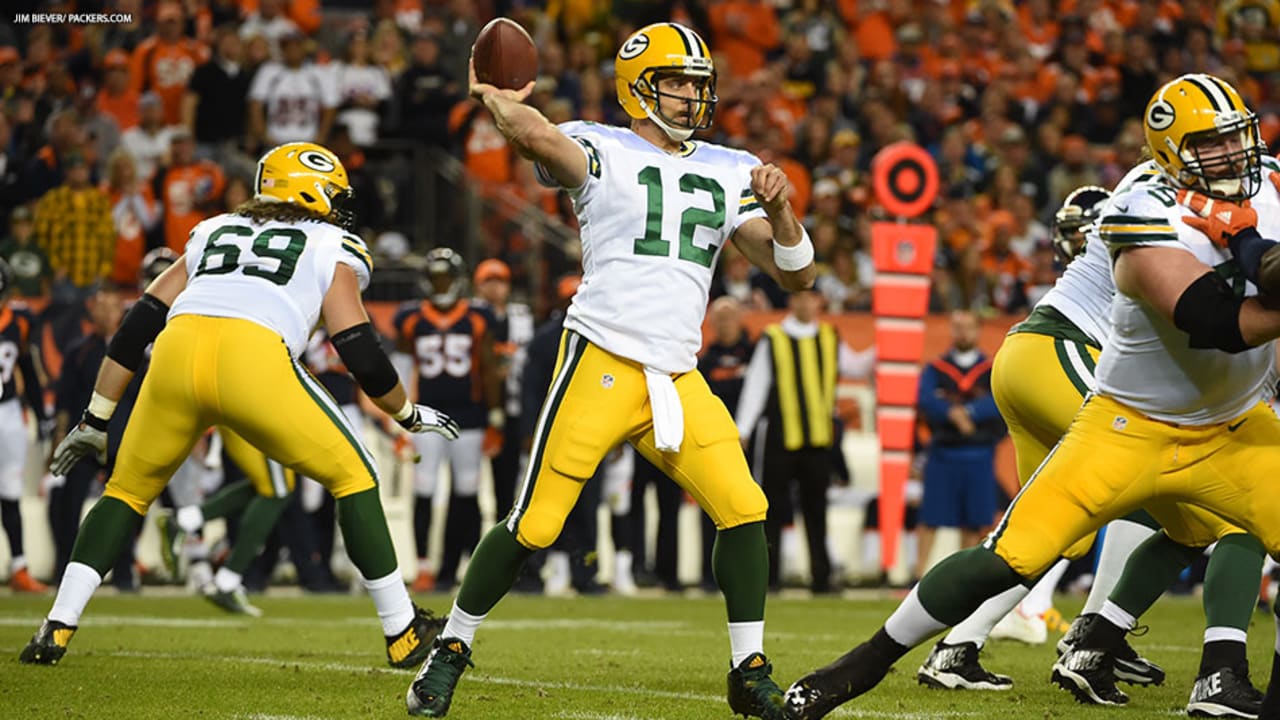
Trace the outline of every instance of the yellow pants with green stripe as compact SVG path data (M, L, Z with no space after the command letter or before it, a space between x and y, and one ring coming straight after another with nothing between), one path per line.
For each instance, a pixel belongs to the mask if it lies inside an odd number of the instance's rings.
M265 497L283 498L289 495L296 486L296 472L271 459L267 455L231 430L225 427L219 427L218 431L222 438L223 445L227 453L244 474L258 495Z
M1093 373L1099 351L1090 346L1037 333L1025 332L1008 335L994 357L991 378L993 396L1008 428L1015 451L1019 485L1024 485L1065 433L1094 382ZM1070 547L1064 556L1073 559L1083 556L1093 544L1091 533Z
M1280 493L1275 493L1273 480L1280 469L1280 418L1264 403L1259 403L1231 421L1203 426L1179 426L1151 419L1109 397L1094 395L1080 408L1068 431L1016 497L1002 521L984 543L1026 579L1040 576L1076 540L1090 535L1107 522L1139 509L1148 510L1171 539L1185 545L1202 547L1241 528L1258 538L1270 554L1280 557Z
M571 330L563 334L552 382L537 421L526 476L506 524L520 543L533 550L550 546L558 536L584 485L608 452L626 441L691 495L720 530L766 519L768 504L760 487L751 477L733 418L696 369L674 378L684 417L684 435L679 452L661 452L655 447L652 414L642 366L601 349Z
M197 439L211 426L221 426L286 467L320 482L337 498L376 487L377 471L373 460L335 402L305 368L292 358L280 335L249 320L182 315L170 320L155 342L150 365L122 439L114 471L104 491L143 515L190 452Z

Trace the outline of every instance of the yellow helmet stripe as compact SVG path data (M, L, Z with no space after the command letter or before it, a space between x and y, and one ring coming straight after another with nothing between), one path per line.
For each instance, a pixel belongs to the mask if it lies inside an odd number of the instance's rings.
M1215 111L1222 112L1230 111L1232 107L1230 102L1226 96L1218 87L1208 80L1209 76L1203 75L1187 75L1186 80L1201 91L1206 97Z

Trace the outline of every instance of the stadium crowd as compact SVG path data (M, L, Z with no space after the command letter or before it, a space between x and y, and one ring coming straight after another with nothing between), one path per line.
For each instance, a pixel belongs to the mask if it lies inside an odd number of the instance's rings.
M416 143L457 158L467 175L451 192L514 198L570 229L576 221L566 197L535 182L532 165L507 146L484 107L466 96L468 51L482 25L497 14L512 17L529 29L539 47L539 77L531 102L555 122L577 118L625 125L613 88L613 52L623 37L648 22L674 20L698 29L715 51L719 102L708 140L748 150L785 170L793 187L792 204L814 240L827 312L866 311L870 302L869 223L885 216L868 186L873 157L886 145L905 140L925 146L938 162L942 192L929 217L942 238L933 280L933 309L1021 315L1051 286L1060 271L1050 242L1049 221L1067 193L1082 185L1112 186L1142 152L1142 106L1160 83L1189 70L1211 72L1238 87L1261 117L1264 141L1280 135L1280 0L915 0L742 0L527 2L512 0L381 0L371 6L312 0L111 0L55 4L131 14L127 25L0 25L0 254L16 272L16 295L43 309L49 350L65 350L81 333L85 302L105 284L136 289L145 254L160 247L180 253L193 226L250 198L258 154L283 141L316 141L334 149L352 176L361 230L378 268L417 267L429 249L456 244L460 234L430 235L412 222L415 189L399 180L403 160L380 151L389 141ZM574 260L537 244L514 210L485 214L480 230L483 248L456 248L468 256L500 258L511 268L515 297L528 300L540 317L557 302L554 279L574 270ZM733 295L749 310L785 309L787 296L729 247L712 295ZM385 298L403 300L423 291L409 284Z

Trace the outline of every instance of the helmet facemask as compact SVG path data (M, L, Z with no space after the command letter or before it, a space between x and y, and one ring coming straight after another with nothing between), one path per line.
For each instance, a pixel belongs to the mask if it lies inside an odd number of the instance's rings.
M696 131L710 128L718 98L715 91L716 75L709 60L688 57L684 66L671 66L645 69L630 87L637 100L649 118L656 124L673 140L680 142L687 140ZM673 76L687 76L697 80L697 95L692 98L661 91L658 86L661 79ZM690 120L686 122L667 115L662 106L663 99L678 102L690 107Z
M1265 145L1260 141L1257 116L1251 112L1233 111L1219 114L1215 119L1215 128L1185 135L1180 147L1173 147L1170 139L1166 141L1182 161L1184 167L1180 170L1176 179L1184 186L1215 198L1236 202L1252 198L1261 186L1261 158ZM1237 148L1225 151L1219 149L1222 142L1237 139Z
M1102 187L1094 186L1083 186L1069 194L1061 208L1055 213L1052 231L1052 246L1059 261L1065 266L1084 253L1087 243L1087 234L1098 220L1104 203L1111 193Z
M328 215L328 221L350 232L356 232L357 218L354 202L354 192L350 187L344 188L330 183L330 187L325 190L331 189L335 191L330 197L330 211Z

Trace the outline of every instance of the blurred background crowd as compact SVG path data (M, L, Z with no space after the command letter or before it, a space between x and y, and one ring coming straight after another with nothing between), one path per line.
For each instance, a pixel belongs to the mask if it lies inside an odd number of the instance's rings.
M325 0L80 0L72 2L18 2L10 9L124 12L133 22L104 25L0 25L0 253L18 268L24 294L68 299L100 278L131 285L145 251L165 245L180 253L192 225L247 198L256 155L278 141L311 140L329 144L345 160L357 190L363 234L379 260L372 300L412 297L417 258L438 244L458 248L472 262L497 256L513 267L515 292L543 312L553 300L553 280L576 265L574 220L566 199L534 183L530 166L510 150L483 109L466 98L467 56L480 26L499 13L527 26L540 49L539 80L531 101L555 121L581 118L619 124L624 118L613 97L612 58L620 39L640 25L674 18L702 31L715 53L720 101L709 140L747 149L785 169L794 187L793 202L816 242L828 311L866 309L869 295L868 223L880 215L867 180L872 157L888 143L906 139L927 147L941 168L942 191L930 218L943 239L934 286L934 308L1018 314L1053 282L1057 269L1047 241L1049 218L1068 191L1081 184L1111 185L1140 157L1142 106L1160 82L1186 71L1213 72L1237 86L1262 116L1265 140L1280 132L1275 85L1280 63L1280 3L1273 0L920 0L546 0ZM779 307L783 299L730 255L719 291L736 293L753 308Z

